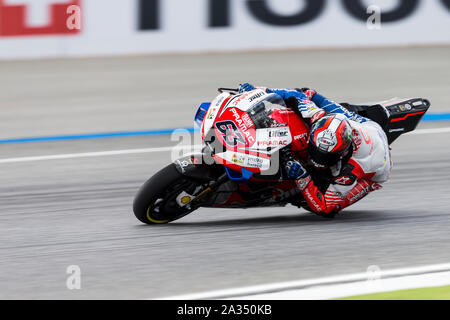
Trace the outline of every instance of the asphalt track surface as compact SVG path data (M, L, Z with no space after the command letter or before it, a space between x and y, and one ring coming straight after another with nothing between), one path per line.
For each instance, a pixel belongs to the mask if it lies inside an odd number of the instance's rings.
M202 209L172 224L160 226L145 226L135 219L131 207L135 192L146 179L171 161L171 153L166 151L150 153L5 163L1 163L0 208L0 299L153 298L268 283L363 272L372 264L388 269L450 262L450 187L448 183L450 176L450 133L404 135L393 146L394 168L390 182L334 220L324 220L293 207L250 210ZM34 61L0 63L0 113L2 138L180 127L190 127L196 103L210 100L218 86L232 86L246 80L278 87L311 85L335 99L356 102L380 100L395 96L422 96L432 99L434 112L450 111L448 84L450 77L450 48L315 51L216 55ZM1 159L144 148L155 148L178 144L166 136L159 136L0 145ZM66 268L77 264L82 270L82 290L66 289ZM450 127L450 122L420 124L422 128Z

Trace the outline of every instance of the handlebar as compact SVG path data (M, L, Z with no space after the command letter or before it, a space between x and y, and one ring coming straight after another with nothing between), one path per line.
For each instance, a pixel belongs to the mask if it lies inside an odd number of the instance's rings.
M239 91L239 89L227 88L218 88L218 90L221 94L222 93L225 91L226 91L233 93L238 93Z

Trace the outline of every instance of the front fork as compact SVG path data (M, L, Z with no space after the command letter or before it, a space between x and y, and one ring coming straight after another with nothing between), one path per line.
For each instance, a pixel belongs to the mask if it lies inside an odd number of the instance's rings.
M215 181L195 196L191 203L191 207L193 205L199 205L203 199L207 197L210 194L215 191L224 183L229 180L227 173L225 173L221 176Z
M220 173L214 172L217 167L215 164L209 165L204 163L204 154L199 153L187 156L177 160L174 163L177 169L182 175L199 181L204 183L205 187L196 193L188 204L184 204L193 207L199 207L202 201L213 192L217 190L223 183L229 180L229 178L226 172Z

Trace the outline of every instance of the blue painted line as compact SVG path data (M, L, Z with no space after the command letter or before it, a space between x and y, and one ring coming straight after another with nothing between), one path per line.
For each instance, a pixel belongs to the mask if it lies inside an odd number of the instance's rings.
M53 136L33 137L24 138L8 139L0 140L0 144L12 144L36 142L46 142L57 141L76 140L99 139L126 137L151 136L165 135L172 134L176 129L165 129L161 130L132 131L101 133L70 135ZM421 121L426 122L450 121L450 113L435 113L433 114L426 114ZM180 130L185 130L190 133L199 131L195 128L180 128Z
M431 114L425 114L422 120L422 121L426 122L439 121L449 121L450 119L450 113L433 113Z
M0 144L15 144L19 143L42 142L60 141L71 140L101 139L111 138L124 137L150 136L165 135L171 134L177 130L184 130L191 133L198 131L198 129L192 128L182 128L178 129L151 130L145 131L133 131L119 132L101 133L87 134L71 135L53 136L35 137L21 138L0 140Z

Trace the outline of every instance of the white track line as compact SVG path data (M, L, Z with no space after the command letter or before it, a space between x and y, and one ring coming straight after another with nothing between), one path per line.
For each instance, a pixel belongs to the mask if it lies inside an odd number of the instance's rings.
M450 285L450 272L438 272L425 274L384 279L370 280L341 284L313 287L304 289L283 291L281 292L254 295L239 297L240 300L324 300L340 298L344 298L378 293L421 288L440 287Z
M181 150L185 149L188 150L193 150L202 147L199 145L193 145L195 146L171 147L150 148L140 149L134 149L118 150L97 152L81 153L66 154L52 155L39 156L25 157L4 159L0 159L0 164L41 161L70 159L81 158L101 157L108 156L124 155L133 154L143 154L148 153L167 152Z
M45 161L52 160L59 160L81 158L101 157L108 156L151 153L175 151L185 149L194 149L201 148L201 145L195 145L193 146L163 147L157 148L135 149L118 150L97 152L64 154L26 157L4 159L0 159L0 164L20 163L25 162ZM419 135L422 134L429 134L450 133L450 127L445 128L425 129L417 130L407 134Z
M369 279L373 278L374 274L366 272L360 273L313 279L284 282L253 286L212 291L200 293L161 298L163 299L174 300L188 300L211 299L237 299L274 293L282 293L288 291L307 289L318 289L325 292L332 286L348 284L349 285L356 284ZM377 279L388 279L419 275L428 275L434 273L450 271L450 263L446 264L432 265L418 267L397 269L378 272L376 275ZM343 296L347 296L345 292Z

